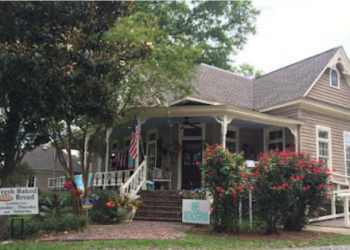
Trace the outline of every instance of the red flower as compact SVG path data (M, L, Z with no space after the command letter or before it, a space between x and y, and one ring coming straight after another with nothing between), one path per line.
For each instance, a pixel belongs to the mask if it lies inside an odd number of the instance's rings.
M236 181L234 184L236 187L238 185Z
M310 186L308 184L307 188L310 189Z
M226 191L223 189L221 189L221 193L224 193Z
M195 165L198 166L199 165L199 161L195 162Z
M294 187L294 185L292 184L289 186Z
M57 201L57 194L53 194L54 203L58 202Z
M333 171L336 171L335 167L334 169L333 167Z
M285 164L284 163L283 159L282 161L280 161L281 164Z
M249 186L249 189L252 190L254 188L251 186Z
M265 167L264 166L264 170L267 170L269 168Z
M300 176L300 180L301 178L303 181L304 177L305 176Z
M233 174L233 171L228 172L231 174Z
M279 185L278 187L281 191L282 188L283 187Z
M305 187L302 188L306 191L308 189Z
M303 165L303 161L299 160L298 163L298 165Z
M296 180L299 181L301 179L298 177L296 177Z
M312 166L310 165L308 165L308 168L312 168Z
M294 177L290 177L291 180L294 180Z
M212 175L214 173L211 171L210 170L209 175Z
M108 208L112 208L115 207L115 204L111 203L112 202L108 202L104 205Z
M276 186L273 186L274 191L276 188Z
M68 190L73 188L73 184L71 182L67 182L63 184L63 187Z
M224 195L221 193L220 192L219 197L222 197Z
M299 170L299 168L295 167L295 170Z

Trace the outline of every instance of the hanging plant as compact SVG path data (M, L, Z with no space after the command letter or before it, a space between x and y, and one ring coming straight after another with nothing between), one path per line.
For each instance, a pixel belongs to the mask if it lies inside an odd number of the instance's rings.
M173 142L169 142L167 146L167 150L169 153L171 157L172 161L173 164L179 153L182 149L182 145L179 142L175 141L171 141Z

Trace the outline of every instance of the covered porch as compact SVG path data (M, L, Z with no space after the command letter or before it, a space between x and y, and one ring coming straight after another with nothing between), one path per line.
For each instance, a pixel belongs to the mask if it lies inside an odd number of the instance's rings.
M121 128L111 128L106 139L106 152L104 161L99 168L93 181L94 188L103 189L131 190L129 184L138 181L138 185L134 185L133 189L145 189L147 180L154 182L155 189L176 190L191 190L201 186L202 177L198 168L194 163L201 160L203 152L206 146L219 142L231 151L236 153L243 152L246 159L254 161L261 152L266 152L271 149L284 150L289 147L299 148L299 127L302 123L301 121L259 113L251 110L223 105L191 105L179 103L174 106L148 108L137 117L138 124L140 129L140 139L138 143L138 158L132 163L126 162L132 129L132 121ZM123 156L124 162L119 160Z

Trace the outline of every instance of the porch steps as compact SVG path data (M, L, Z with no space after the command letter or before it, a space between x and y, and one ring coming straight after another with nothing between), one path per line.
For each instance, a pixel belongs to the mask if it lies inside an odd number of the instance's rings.
M135 220L152 221L159 221L178 222L182 222L182 201L183 197L180 191L156 191L142 191L138 194L142 197L139 199L143 202L139 206L136 213Z

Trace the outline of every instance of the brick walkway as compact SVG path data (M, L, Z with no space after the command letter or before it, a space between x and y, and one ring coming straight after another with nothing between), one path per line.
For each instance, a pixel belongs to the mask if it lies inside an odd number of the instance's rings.
M187 231L191 228L191 225L186 225L181 223L165 222L139 221L134 221L130 223L122 223L115 225L90 225L85 232L51 237L41 239L42 242L49 241L75 241L98 240L105 240L128 239L173 239L183 237Z

